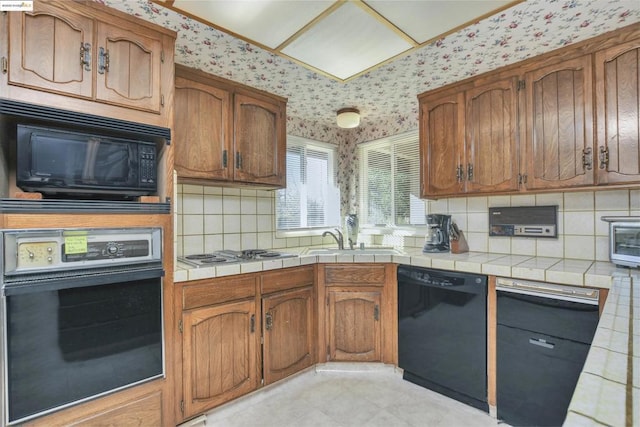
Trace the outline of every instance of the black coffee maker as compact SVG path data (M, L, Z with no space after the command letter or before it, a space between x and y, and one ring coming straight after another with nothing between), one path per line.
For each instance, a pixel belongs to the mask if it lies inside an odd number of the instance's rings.
M450 246L449 230L451 222L451 215L435 214L428 214L426 219L428 230L425 240L425 244L423 248L423 252L449 252Z

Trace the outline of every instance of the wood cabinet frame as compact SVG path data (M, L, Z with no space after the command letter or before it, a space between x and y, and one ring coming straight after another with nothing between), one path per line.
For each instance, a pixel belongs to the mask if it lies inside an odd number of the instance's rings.
M636 23L600 36L418 95L420 107L421 197L432 198L479 194L514 194L520 192L542 192L593 189L600 185L614 184L631 186L640 184L640 161L637 154L640 150L640 143L627 132L623 138L613 138L621 132L611 127L614 122L626 123L622 126L637 130L640 121L637 117L637 89L640 85L636 70L640 68L638 54L634 53L623 59L622 72L628 72L630 76L607 79L605 64L623 57L626 52L640 51L640 24ZM509 160L512 165L520 165L502 180L491 178L492 185L477 186L470 182L460 182L459 177L469 177L463 166L456 173L442 157L474 159L473 149L469 145L454 152L452 147L461 146L461 138L469 142L469 96L481 85L507 81L517 75L516 118L513 129L515 145ZM554 109L541 92L541 112L533 103L534 85L548 85L540 79L550 76L554 79L565 80L555 85L561 102ZM458 104L457 114L451 110L439 120L430 115L438 106ZM552 122L556 114L555 126L547 128L541 126L540 113ZM600 165L600 156L611 159L611 169ZM433 147L434 143L445 147L440 155ZM468 107L463 113L459 108L463 98ZM626 95L613 99L620 91Z

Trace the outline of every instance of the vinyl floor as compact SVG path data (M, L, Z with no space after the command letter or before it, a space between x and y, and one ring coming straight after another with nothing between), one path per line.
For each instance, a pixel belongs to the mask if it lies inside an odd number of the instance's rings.
M426 427L482 427L497 426L499 422L484 412L409 382L403 380L400 372L392 367L378 364L358 364L328 363L314 368L215 409L206 415L206 426L237 427L312 427L351 427L360 426L401 427L405 426Z

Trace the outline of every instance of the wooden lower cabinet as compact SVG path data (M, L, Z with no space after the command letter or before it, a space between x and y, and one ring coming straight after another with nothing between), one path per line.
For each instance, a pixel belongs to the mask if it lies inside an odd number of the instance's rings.
M254 299L191 310L183 313L183 352L184 416L189 417L205 411L217 405L254 390L259 385L256 370L257 357L256 310Z
M183 376L177 387L178 417L184 420L191 418L238 397L293 374L316 363L316 339L317 321L315 277L315 265L310 265L258 273L253 273L187 282L176 292L177 304L182 313L180 325L182 336L178 344L181 348L182 364L178 374Z
M314 363L313 341L314 337L314 323L313 318L314 310L312 305L315 300L313 296L313 287L308 287L301 289L296 289L262 298L263 326L263 377L265 386L308 367Z
M329 305L328 314L328 335L329 361L359 361L364 362L381 361L381 334L380 321L381 291L372 291L366 292L358 291L328 290Z
M318 266L318 293L325 300L319 306L319 362L338 361L397 363L397 293L396 268L395 264L363 263L327 264Z

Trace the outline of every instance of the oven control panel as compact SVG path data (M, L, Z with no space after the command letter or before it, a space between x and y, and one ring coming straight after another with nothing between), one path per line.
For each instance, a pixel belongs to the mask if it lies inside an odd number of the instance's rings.
M47 267L52 265L55 259L57 260L59 256L59 249L56 241L42 241L38 242L22 242L18 244L17 267L22 268Z
M1 232L2 239L3 275L10 275L71 269L86 269L106 266L155 262L162 262L162 232L160 228L146 228L104 229L68 229L8 230Z

